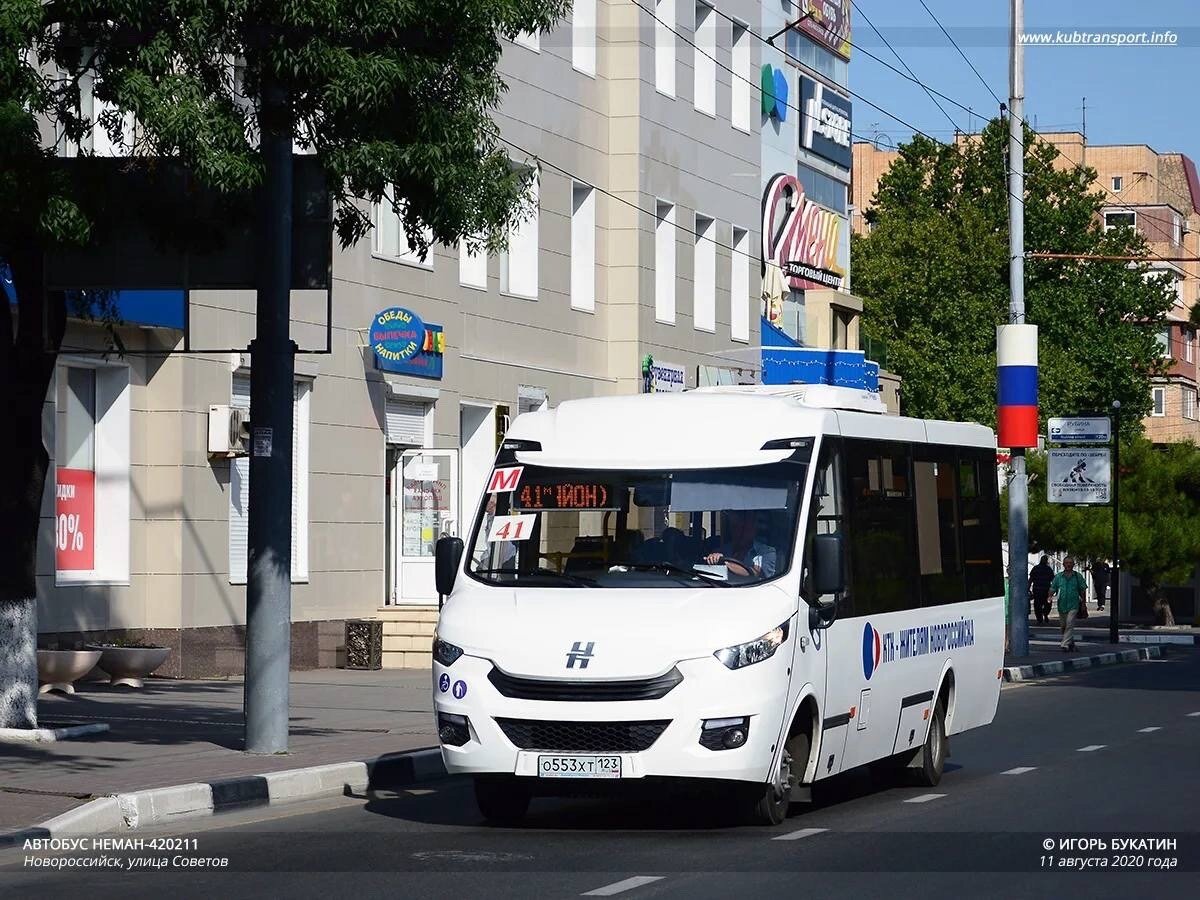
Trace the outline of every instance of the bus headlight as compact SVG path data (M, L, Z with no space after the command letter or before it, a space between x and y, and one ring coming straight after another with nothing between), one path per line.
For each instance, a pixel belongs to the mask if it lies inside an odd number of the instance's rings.
M772 656L788 637L790 620L785 620L782 624L755 640L715 651L714 656L729 669L736 669L766 660Z
M433 644L433 658L442 665L448 667L452 665L463 653L462 648L442 640L435 633Z

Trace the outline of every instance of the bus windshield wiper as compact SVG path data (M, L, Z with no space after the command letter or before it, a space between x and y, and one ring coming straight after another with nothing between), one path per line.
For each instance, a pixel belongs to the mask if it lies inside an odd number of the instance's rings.
M591 587L595 584L593 580L545 568L540 567L530 570L524 570L501 568L479 568L472 570L474 574L481 575L495 574L512 576L516 578L523 576L545 576L557 578L580 587Z
M670 574L681 575L691 578L698 578L707 584L723 587L731 587L728 581L712 574L698 571L694 569L684 568L668 562L655 562L653 563L623 563L620 567L627 570L642 571L659 571Z

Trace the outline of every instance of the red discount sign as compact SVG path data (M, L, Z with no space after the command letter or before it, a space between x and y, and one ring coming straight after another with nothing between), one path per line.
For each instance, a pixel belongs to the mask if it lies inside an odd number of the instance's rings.
M58 468L56 472L56 567L58 571L89 571L94 569L94 525L95 473L89 470Z

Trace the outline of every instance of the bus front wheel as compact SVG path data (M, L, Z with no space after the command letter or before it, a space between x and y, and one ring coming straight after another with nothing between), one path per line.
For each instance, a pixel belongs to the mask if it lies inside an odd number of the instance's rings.
M480 812L488 822L500 825L511 825L520 822L526 815L531 799L531 792L513 776L488 777L480 776L475 779L475 797Z
M802 732L789 738L781 753L780 766L776 778L761 788L751 812L751 820L753 824L776 826L783 824L789 811L793 786L799 783L808 764L810 743L808 735Z

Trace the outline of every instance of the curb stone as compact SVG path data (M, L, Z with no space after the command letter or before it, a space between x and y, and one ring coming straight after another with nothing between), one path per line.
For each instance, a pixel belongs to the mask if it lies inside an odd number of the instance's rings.
M1162 647L1155 645L1134 649L1130 649L1108 652L1087 657L1043 662L1029 665L1004 667L1004 681L1011 682L1024 681L1040 677L1119 663L1162 658Z
M211 815L236 807L288 802L405 786L441 778L446 774L439 748L426 749L383 755L370 760L340 763L138 791L98 797L36 826L0 835L0 850L22 845L26 839L88 836L125 831Z

